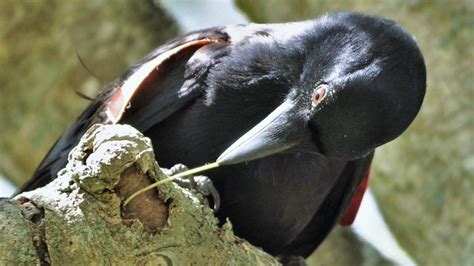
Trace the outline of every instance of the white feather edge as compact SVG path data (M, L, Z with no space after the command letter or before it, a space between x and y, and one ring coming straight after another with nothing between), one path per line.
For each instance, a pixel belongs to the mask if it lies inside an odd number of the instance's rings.
M382 256L396 265L413 266L418 265L399 244L385 221L376 201L376 200L374 195L369 186L364 196L357 216L351 228L353 231L362 241L367 243L379 252Z
M169 58L173 55L177 53L181 50L186 48L206 41L210 43L219 41L218 40L204 39L195 40L176 47L160 55L145 63L126 80L119 89L122 94L122 105L119 110L118 114L114 114L110 109L111 102L107 107L106 112L107 116L113 124L116 124L122 117L133 95L137 89L141 84L152 72L155 68L159 69L161 63L165 60ZM113 94L116 95L118 91Z

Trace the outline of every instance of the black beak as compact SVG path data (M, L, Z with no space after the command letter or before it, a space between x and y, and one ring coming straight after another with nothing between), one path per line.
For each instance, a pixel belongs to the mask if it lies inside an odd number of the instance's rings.
M229 165L257 159L284 151L300 142L305 131L303 119L301 119L297 108L297 104L292 101L287 100L278 107L263 120L236 141L220 155L216 162L220 165Z

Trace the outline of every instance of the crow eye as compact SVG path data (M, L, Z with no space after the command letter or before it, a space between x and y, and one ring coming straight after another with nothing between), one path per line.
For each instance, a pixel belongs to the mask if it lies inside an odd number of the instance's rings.
M321 84L313 91L312 98L312 106L314 107L318 105L325 97L327 92L328 85L326 84Z

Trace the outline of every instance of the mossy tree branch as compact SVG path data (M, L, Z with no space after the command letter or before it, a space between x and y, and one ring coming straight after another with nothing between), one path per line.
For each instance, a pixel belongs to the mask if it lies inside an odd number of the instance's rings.
M79 264L102 263L123 265L150 263L154 265L225 264L257 264L272 265L279 264L274 258L233 235L231 224L227 223L219 228L211 209L206 206L203 198L172 183L164 184L156 190L147 191L131 201L127 207L123 208L123 200L136 190L151 184L154 180L166 177L156 163L150 140L131 127L124 125L116 125L110 126L96 125L89 130L70 154L67 166L58 173L58 178L45 187L19 195L13 199L0 199L0 264Z

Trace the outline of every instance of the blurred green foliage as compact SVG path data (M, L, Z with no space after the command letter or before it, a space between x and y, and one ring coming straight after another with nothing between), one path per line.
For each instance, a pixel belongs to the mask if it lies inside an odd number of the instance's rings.
M237 0L237 4L253 21L262 23L309 19L333 11L355 11L389 18L396 21L415 36L424 54L428 76L428 89L422 109L414 123L400 138L377 150L373 167L371 183L385 216L401 243L420 265L466 265L474 263L474 196L474 147L473 143L474 123L474 1L461 1L386 1L364 0L360 1L298 0L291 1L279 0L256 1L248 0ZM358 265L364 263L355 246L352 250L343 241L344 232L336 231L329 241L325 242L313 259L314 264L341 265ZM377 264L381 261L374 260L365 264Z
M0 1L0 108L0 172L9 177L18 185L28 178L48 150L65 129L84 109L88 102L76 95L75 90L93 97L104 85L118 76L137 60L165 41L177 35L178 29L172 20L150 1L107 1L97 0L75 1L8 1ZM76 53L80 55L87 66L99 79L88 73L77 58Z

